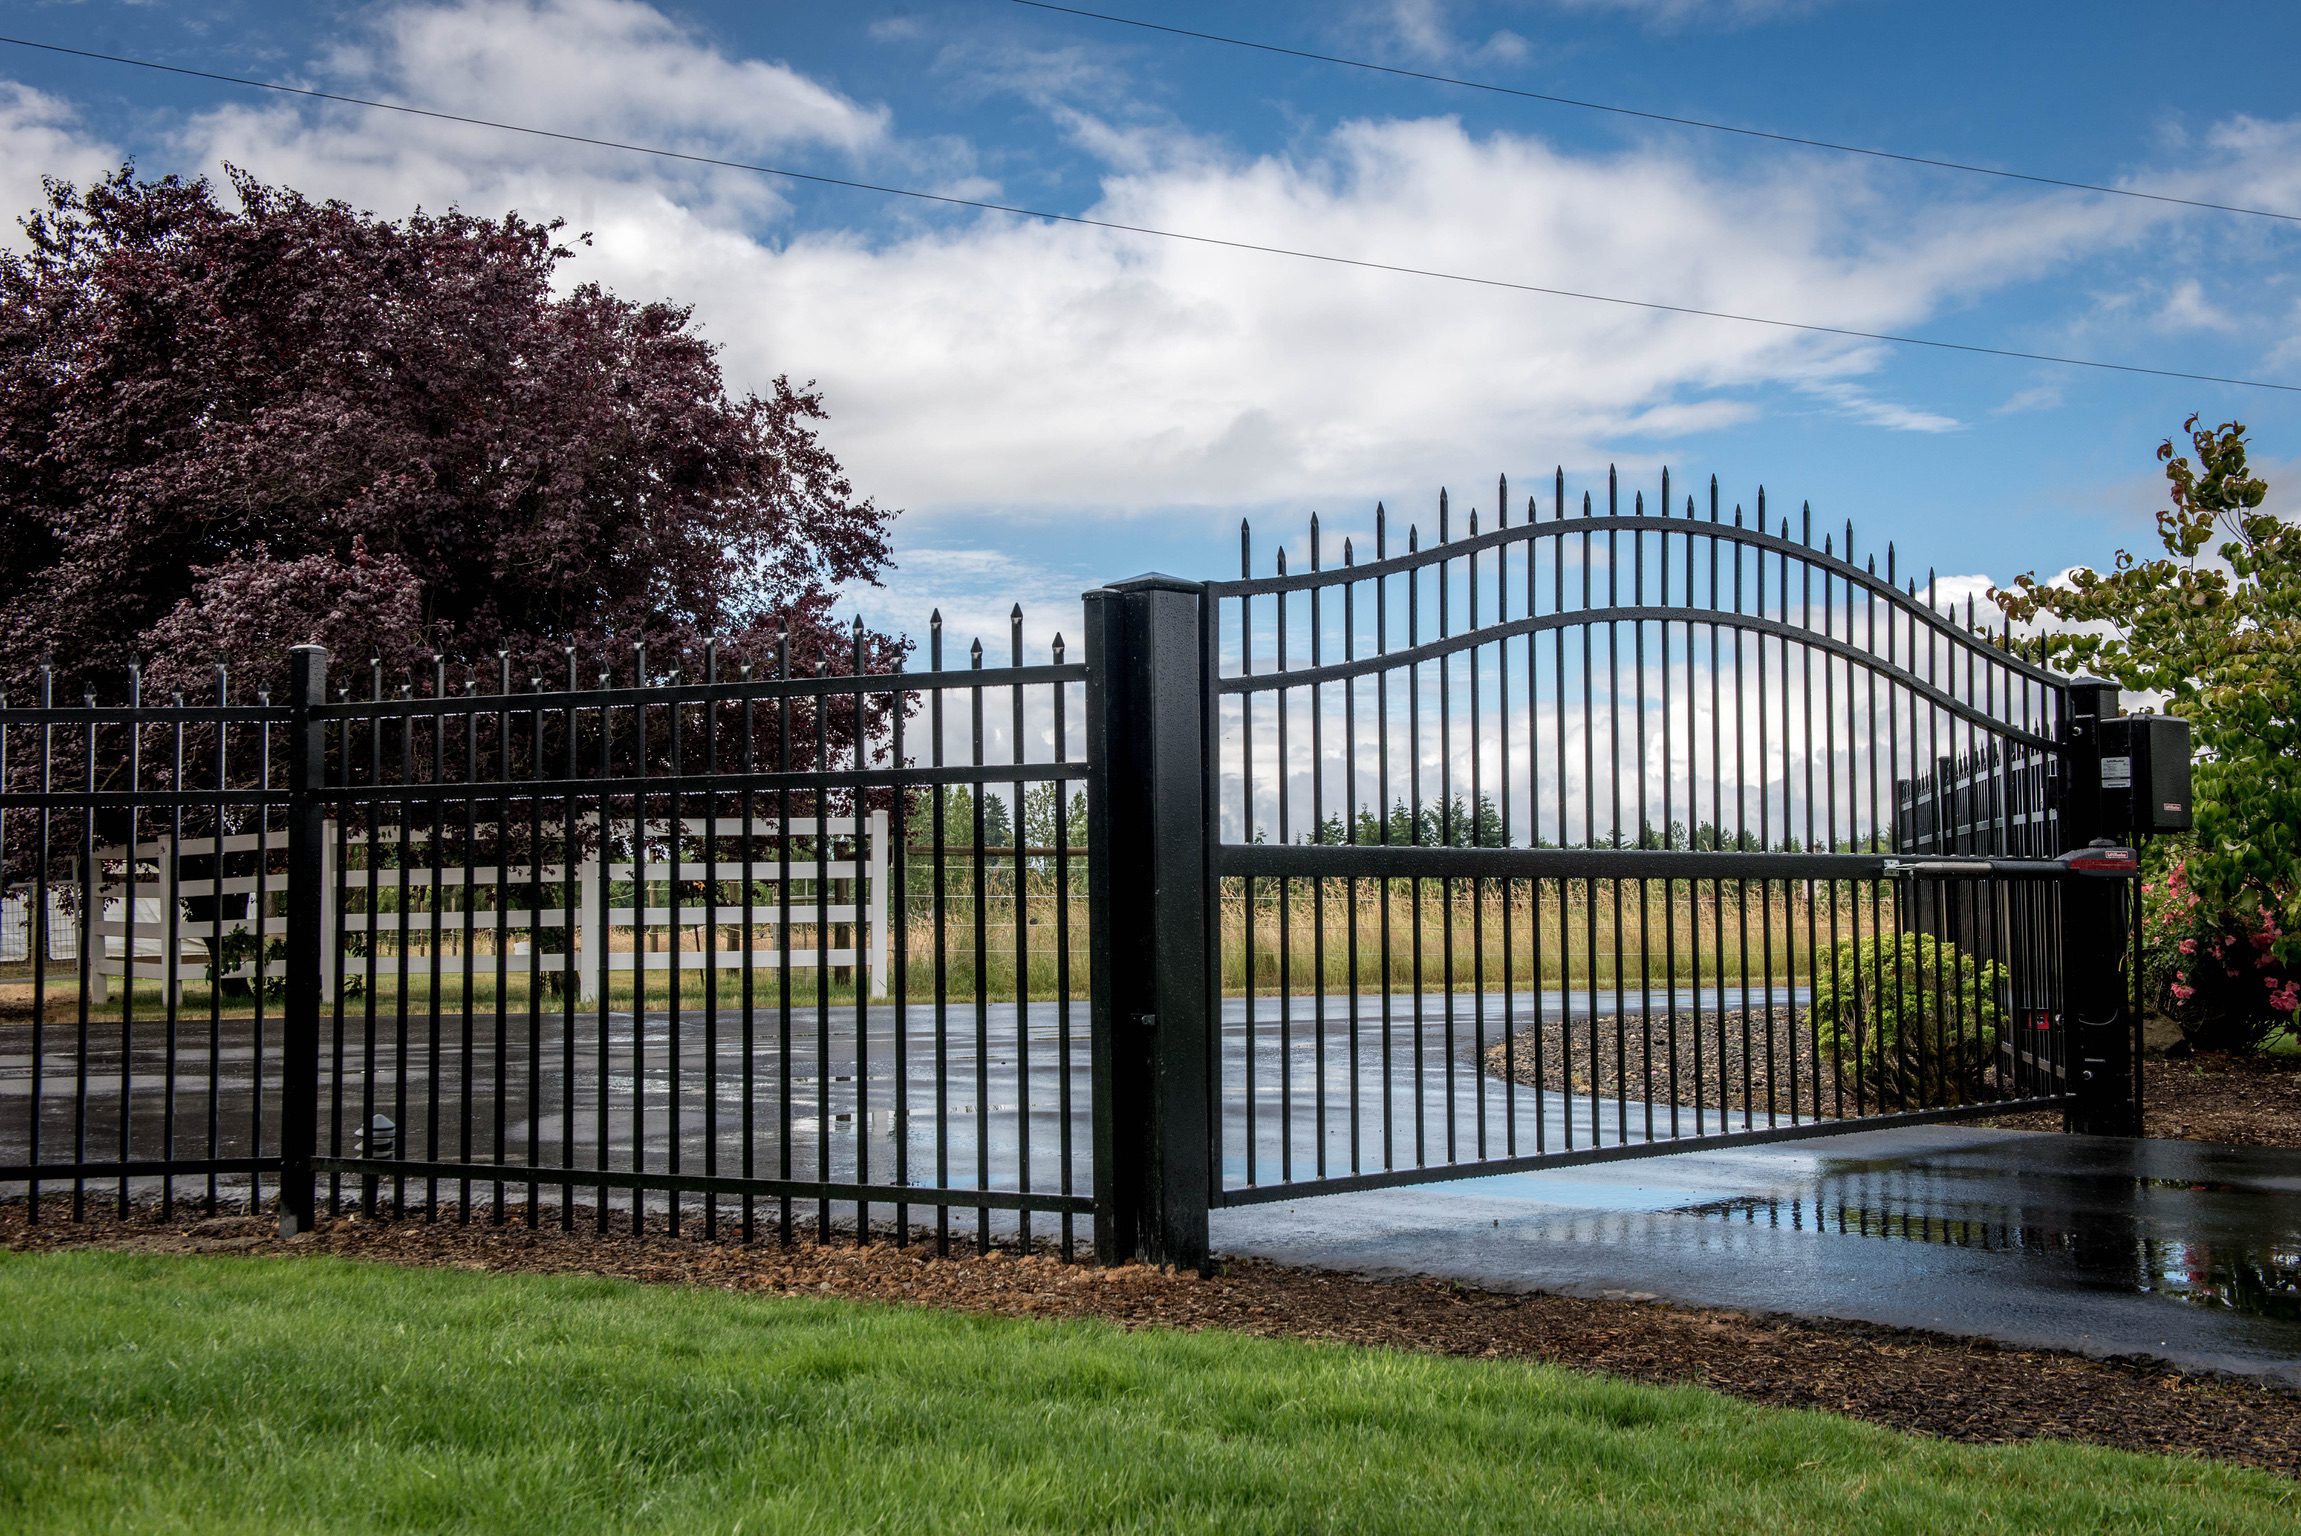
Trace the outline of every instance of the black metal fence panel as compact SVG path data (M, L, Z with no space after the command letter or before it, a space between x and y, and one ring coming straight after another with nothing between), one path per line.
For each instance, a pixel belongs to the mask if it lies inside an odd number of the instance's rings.
M1642 496L1569 507L1562 476L1513 523L1507 490L1458 532L1442 496L1434 541L1409 528L1400 553L1378 508L1369 561L1350 537L1333 565L1318 523L1258 577L1243 528L1240 578L1205 587L1217 806L1209 856L1221 890L1220 1172L1213 1199L1233 1203L1696 1146L2062 1104L2068 1093L2051 777L2066 708L2062 681L1897 572L1841 554L1836 535L1718 506L1647 509ZM1945 757L1965 763L1965 835L1954 847L1910 837L1909 779ZM1975 796L2000 813L1980 829Z
M262 969L258 932L278 908L285 829L283 758L287 712L263 697L239 702L230 675L219 673L212 699L150 702L132 675L120 700L59 702L44 671L30 700L0 700L0 874L27 929L0 1010L0 1183L20 1189L34 1218L60 1205L77 1219L94 1196L123 1210L147 1190L167 1213L186 1201L213 1206L225 1190L257 1200L278 1163L280 1013L277 997L248 979Z
M34 1201L66 1185L76 1214L99 1179L118 1199L261 1201L281 1169L282 1033L299 914L317 938L312 1162L326 1207L490 1220L725 1226L754 1235L857 1230L1076 1245L1076 1218L1091 1211L1085 1033L1083 665L1025 659L1018 609L1003 662L946 663L938 620L924 671L869 674L855 657L793 676L787 645L766 668L721 666L715 649L686 671L633 654L597 676L515 680L501 667L396 680L365 666L306 711L315 778L302 802L290 788L292 711L269 704L0 708L0 852L29 912L70 911L82 930L68 970L28 944L25 1019L0 1022L18 1091L0 1109L0 1179ZM311 879L290 882L291 818L312 828Z

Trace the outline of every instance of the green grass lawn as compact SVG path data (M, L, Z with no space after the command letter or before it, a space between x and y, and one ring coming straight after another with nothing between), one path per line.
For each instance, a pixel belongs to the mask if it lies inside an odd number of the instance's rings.
M571 1278L400 1269L321 1259L168 1258L83 1252L0 1256L0 1530L601 1531L1049 1530L1378 1531L2294 1530L2301 1486L2263 1473L2055 1444L1969 1449L1824 1416L1752 1407L1693 1389L1654 1389L1542 1368L1208 1334L1145 1332Z

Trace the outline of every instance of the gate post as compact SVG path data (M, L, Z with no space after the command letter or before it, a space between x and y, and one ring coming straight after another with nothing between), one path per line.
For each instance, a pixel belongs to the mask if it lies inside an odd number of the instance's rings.
M1137 1261L1207 1270L1209 1263L1211 993L1209 965L1213 894L1208 877L1206 683L1199 586L1152 574L1086 594L1093 1124L1096 1254L1105 1265Z
M320 1015L322 1005L324 894L324 726L311 712L325 701L326 651L317 645L304 645L291 651L289 747L288 892L281 1076L279 1230L283 1237L310 1230L314 1222ZM262 986L260 955L256 985Z
M2062 876L2060 939L2067 1082L2073 1098L2065 1117L2066 1130L2083 1134L2139 1136L2141 1121L2137 1010L2131 1005L2135 978L2129 968L2128 918L2134 889L2130 880L2071 872ZM2068 683L2059 728L2061 769L2058 814L2064 860L2102 839L2123 844L2131 832L2110 822L2102 784L2102 724L2117 717L2118 685L2089 676Z

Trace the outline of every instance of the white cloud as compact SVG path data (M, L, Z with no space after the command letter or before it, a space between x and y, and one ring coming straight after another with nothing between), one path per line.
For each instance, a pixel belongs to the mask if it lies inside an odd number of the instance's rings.
M1830 403L1843 415L1858 422L1891 430L1939 433L1961 430L1963 424L1955 418L1906 406L1879 398L1857 385L1841 381L1824 381L1805 384L1800 387L1807 393Z
M2138 190L2292 214L2301 214L2301 119L2271 120L2241 114L2214 125L2204 136L2204 153L2175 168L2162 168L2130 179L2126 184Z
M85 132L69 102L13 81L0 81L0 217L7 221L0 229L0 244L18 244L16 220L46 204L41 177L51 176L83 184L121 165L121 151Z
M846 452L890 484L890 499L1055 507L1354 500L1386 485L1440 483L1502 454L1574 459L1595 443L1733 417L1737 391L1768 381L1807 384L1858 418L1897 429L1946 430L1948 418L1862 397L1841 375L1877 366L1874 351L1832 339L1095 231L989 219L884 245L809 233L766 260L754 289L776 300L714 322L832 389ZM1523 136L1473 137L1452 119L1349 123L1292 155L1164 169L1110 179L1092 217L1373 260L1865 329L1914 326L1949 300L2028 274L2135 224L2133 214L2068 201L1933 207L1919 220L1868 198L1858 177L1833 171L1721 184L1660 153L1575 157Z
M2064 392L2059 383L2047 383L2018 390L1992 410L1995 415L2009 415L2056 408L2063 402Z
M1021 607L1026 661L1047 661L1054 638L1063 637L1069 661L1082 658L1084 633L1081 594L1109 579L1111 572L1082 570L1055 556L1023 564L1009 551L903 542L896 551L895 568L882 588L851 588L846 595L869 624L908 631L920 641L920 652L913 665L925 667L929 615L938 613L943 621L946 666L965 667L971 643L982 641L989 664L1006 664L1011 652L1011 610Z
M888 110L855 102L781 63L730 57L705 38L637 0L456 0L379 9L317 65L326 83L433 110L725 159L829 150L849 159L883 150L889 139ZM205 170L234 162L267 179L390 213L457 203L475 211L514 208L536 217L563 216L578 228L635 227L700 242L707 260L724 238L771 221L786 209L781 182L753 173L349 106L228 103L190 118L176 137Z
M201 116L186 135L193 155L388 211L425 203L565 216L598 237L573 270L633 296L691 299L738 385L759 386L778 371L822 382L834 414L834 444L860 483L895 506L1059 511L1285 503L1356 506L1391 486L1428 486L1508 463L1586 460L1635 440L1744 420L1753 388L1802 385L1854 419L1893 430L1947 430L1948 417L1871 398L1852 383L1882 357L1871 344L992 215L917 225L891 238L816 227L771 244L759 237L780 206L763 180L338 109L230 108ZM1472 135L1453 118L1347 122L1281 153L1243 159L1206 140L1180 143L1134 105L1108 96L1109 120L1050 96L1042 104L1118 166L1087 213L1096 219L1565 288L1872 330L1915 327L1943 308L2144 227L2153 212L2059 197L1913 205L1879 196L1866 168L1802 162L1736 179L1702 171L1666 148L1572 155L1523 134ZM535 6L475 0L380 21L362 67L413 89L426 59L485 17L517 27L542 15ZM629 0L588 0L565 17L655 42L646 71L659 81L716 80L738 69L699 40L635 20ZM661 92L628 86L631 121L589 124L645 138Z
M1430 61L1515 63L1532 53L1532 45L1518 31L1496 30L1480 43L1460 34L1456 16L1464 7L1460 0L1374 0L1361 15L1359 31L1373 31L1403 50ZM1833 0L1519 0L1520 7L1587 17L1619 16L1656 32L1738 29L1825 9Z
M2186 279L2174 285L2159 307L2154 322L2161 329L2174 331L2195 330L2230 332L2238 328L2232 317L2215 306L2205 296L2201 283L2195 279Z
M1638 445L1749 420L1770 388L1789 388L1880 430L1949 431L1949 415L1881 398L1865 382L1886 356L1873 344L982 214L785 233L776 185L762 178L333 106L230 107L190 118L179 137L193 169L232 159L263 177L396 214L417 204L566 217L598 238L568 271L634 297L691 299L739 388L785 373L822 382L833 414L830 439L861 487L909 509L900 551L907 562L956 542L933 518L955 507L1078 521L1112 511L1279 504L1364 510L1374 496L1516 467L1636 456ZM1879 331L1917 329L1951 308L2165 226L2170 210L2119 200L1989 191L1965 201L1900 196L1890 171L1800 158L1738 173L1695 164L1668 142L1607 154L1569 153L1526 134L1473 135L1452 118L1348 122L1255 158L1188 134L1069 54L1012 60L1008 82L1114 167L1087 213L1099 219L1580 290ZM925 153L887 117L780 66L739 59L632 0L467 0L383 11L327 66L398 97L638 140L661 138L724 154L779 140L896 161ZM2247 120L2213 140L2215 175L2282 150L2283 128ZM582 59L563 80L550 62L565 49L614 60L617 78L590 97ZM942 173L916 182L987 192L995 185L938 148Z
M1526 39L1512 30L1497 29L1478 42L1457 35L1453 0L1382 0L1360 21L1360 30L1372 30L1394 46L1419 59L1436 62L1490 62L1506 64L1522 61L1532 51Z
M1661 31L1694 28L1731 28L1752 25L1822 9L1830 0L1546 0L1554 9L1588 13L1619 13L1639 20Z
M699 35L638 0L456 0L452 3L405 6L375 13L371 34L348 41L326 61L333 74L385 84L428 107L585 133L711 143L722 151L816 145L857 153L882 142L889 126L886 109L861 105L779 62L730 58Z

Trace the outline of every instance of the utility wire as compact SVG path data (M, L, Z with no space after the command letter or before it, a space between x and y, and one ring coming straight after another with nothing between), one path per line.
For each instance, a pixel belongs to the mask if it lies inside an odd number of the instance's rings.
M1370 72L1639 119L1798 146L2074 190L2301 224L2301 214L2205 201L1824 140L1542 92L1301 49L1040 0L1010 0L1025 7L1181 37Z
M0 34L1 44L324 101L719 168L747 171L801 182L1197 245L1305 260L1338 267L1387 273L1821 335L2135 375L2301 394L2301 385L2207 374L1764 317L1392 263L1055 212L795 170L495 120L53 44Z

